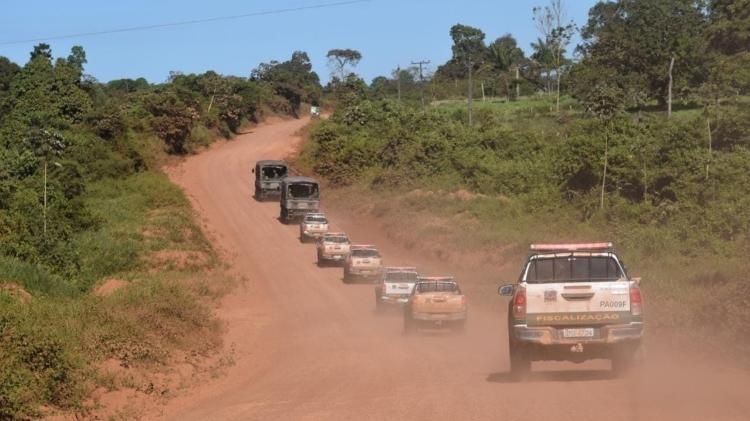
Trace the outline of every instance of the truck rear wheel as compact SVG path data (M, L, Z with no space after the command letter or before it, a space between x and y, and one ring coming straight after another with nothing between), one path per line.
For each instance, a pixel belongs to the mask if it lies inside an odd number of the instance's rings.
M348 267L345 266L343 272L343 279L344 283L350 283L351 279L351 275L349 272Z
M532 361L531 359L524 350L517 347L510 343L510 375L513 380L518 381L524 380L531 372L531 365Z

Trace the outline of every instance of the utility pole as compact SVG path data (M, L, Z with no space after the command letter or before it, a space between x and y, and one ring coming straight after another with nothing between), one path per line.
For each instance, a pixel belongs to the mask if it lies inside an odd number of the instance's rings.
M421 87L421 102L423 110L425 108L424 91L423 69L423 65L431 64L429 60L422 60L415 62L411 62L412 65L418 65L419 67L420 89Z
M399 103L401 100L401 72L400 65L399 65L396 70L397 86L397 96Z

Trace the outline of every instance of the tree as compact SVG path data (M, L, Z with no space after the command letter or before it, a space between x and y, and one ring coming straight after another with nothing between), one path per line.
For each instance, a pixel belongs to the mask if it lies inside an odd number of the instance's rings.
M47 232L47 226L48 190L47 186L48 174L48 162L54 157L61 156L66 146L65 141L61 134L51 129L40 127L40 120L32 116L32 129L30 135L26 140L29 149L31 149L36 156L42 159L43 165L43 233L46 238Z
M523 63L526 61L523 50L518 47L515 39L511 34L506 34L492 42L488 47L488 59L496 71L506 73L515 72L515 97L520 97L520 69ZM510 86L506 82L506 94L510 97ZM506 77L506 81L510 79Z
M472 126L473 79L472 81L472 74L476 67L481 64L486 54L486 47L484 43L485 34L480 29L465 25L457 24L451 28L450 33L453 40L452 53L453 51L453 58L467 69L468 79L468 101L467 105L468 111L468 125Z
M555 70L556 90L556 110L559 114L560 100L560 90L562 75L562 67L565 59L564 54L575 30L575 26L571 21L566 23L567 15L564 4L562 0L550 0L549 5L544 7L537 7L533 8L534 20L540 33L544 36L544 44L546 57ZM548 70L548 81L549 79L549 68Z
M52 53L50 45L45 43L41 43L34 46L30 56L30 60L33 60L39 57L42 57L48 60L52 60Z
M305 101L312 104L317 104L320 100L322 87L318 75L313 71L311 62L307 53L302 51L295 51L289 61L282 62L272 61L268 63L262 63L251 72L251 80L257 80L272 83L277 94L286 98L292 106L294 113L298 111L301 102Z
M332 72L332 76L337 77L339 81L344 81L349 72L346 67L356 67L359 62L362 58L362 55L359 51L351 49L330 49L326 56L329 62L329 66Z
M678 92L686 92L689 88L698 86L704 77L703 39L701 35L705 22L701 0L632 0L615 2L600 2L590 10L588 21L582 31L583 44L579 48L583 57L582 64L600 69L609 68L614 69L630 83L629 92L642 92L645 98L654 98L667 109L671 100L669 87L676 87ZM670 78L670 62L673 66Z
M74 46L71 48L71 52L67 59L68 63L73 66L77 68L82 74L83 72L84 64L88 63L87 62L85 50L80 46Z
M600 207L603 210L606 187L609 158L609 146L612 129L612 123L618 114L623 111L625 102L625 90L619 82L620 79L614 69L601 69L581 66L574 69L574 75L576 82L574 86L580 89L572 94L592 114L598 118L604 127L605 144L603 160L604 162L601 180Z

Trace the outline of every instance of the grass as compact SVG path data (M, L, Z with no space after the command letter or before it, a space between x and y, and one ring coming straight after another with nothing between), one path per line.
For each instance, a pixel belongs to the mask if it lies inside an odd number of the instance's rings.
M0 258L0 283L12 283L20 286L33 296L27 303L4 289L0 292L0 419L25 419L44 415L40 407L76 412L85 411L84 402L88 392L99 385L109 388L117 381L95 373L98 362L113 358L130 367L157 367L168 362L172 351L181 350L190 355L208 355L220 345L220 327L210 310L210 303L228 291L231 281L213 270L219 262L210 245L194 222L190 205L183 193L162 174L155 172L142 172L123 179L105 179L89 185L85 203L98 222L98 230L84 232L73 239L81 256L79 275L75 278L65 278L48 273L43 267L30 265L11 258ZM97 284L107 278L117 278L129 281L129 285L103 297L91 293ZM165 261L173 258L179 260L185 252L202 255L199 266L186 266ZM154 255L167 256L155 260Z

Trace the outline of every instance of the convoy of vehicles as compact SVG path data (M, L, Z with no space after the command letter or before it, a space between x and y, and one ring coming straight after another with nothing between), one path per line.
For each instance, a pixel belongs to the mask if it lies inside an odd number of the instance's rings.
M415 267L385 267L380 278L375 287L375 305L377 311L382 311L387 305L396 306L403 305L407 303L417 281L418 273Z
M447 276L437 276L435 277L419 277L404 308L404 332L410 334L422 327L438 327L447 326L460 331L464 329L467 317L467 303L466 298L461 291L459 285L453 277Z
M280 220L286 224L292 221L300 218L309 213L315 213L319 212L320 202L320 196L319 183L313 178L301 176L289 176L282 179L280 189L281 189L280 204Z
M254 195L256 199L261 201L273 196L278 197L281 191L281 180L288 175L288 165L285 161L277 160L261 160L256 163L255 168L251 171L255 174L254 191Z
M317 252L317 262L319 266L321 266L326 263L335 262L344 262L350 251L350 241L348 237L345 233L337 232L328 232L318 239L316 246Z
M609 358L612 362L612 371L618 374L624 373L640 355L644 327L643 302L640 289L640 279L631 277L610 243L585 243L581 244L531 244L531 252L516 283L501 286L497 293L510 298L507 311L508 339L512 377L521 379L530 372L532 362L539 360L571 361L577 363L596 358ZM456 280L449 276L420 276L415 267L383 267L382 257L376 245L352 245L347 235L341 232L329 232L329 221L320 210L320 184L310 177L288 176L288 165L283 161L263 160L255 164L255 196L260 200L275 194L279 195L280 219L284 224L300 217L300 240L316 239L317 264L321 266L329 262L343 262L343 279L346 284L356 278L377 279L375 287L375 305L378 312L388 306L403 307L404 333L412 333L423 327L449 327L455 330L464 330L467 318L467 301Z
M299 237L302 242L306 242L310 239L316 239L321 237L328 231L329 225L325 214L321 213L308 213L303 218L300 224L300 232Z
M596 358L611 358L613 372L623 373L630 367L640 350L643 333L643 303L638 279L630 277L623 263L615 253L611 243L591 243L587 244L540 244L531 246L531 253L524 265L517 283L500 287L499 294L511 297L508 309L508 324L511 370L514 376L521 378L531 370L531 361L550 360L580 362Z
M372 245L351 245L349 253L344 264L343 273L344 282L348 283L356 278L361 278L368 279L374 278L380 275L382 270L382 258L376 246Z

